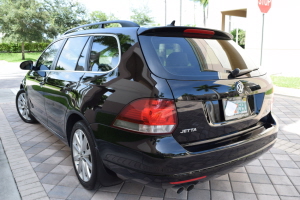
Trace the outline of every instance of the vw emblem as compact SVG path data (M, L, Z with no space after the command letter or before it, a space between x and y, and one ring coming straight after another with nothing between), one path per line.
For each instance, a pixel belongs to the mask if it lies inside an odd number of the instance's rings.
M243 93L244 87L244 86L241 81L238 81L236 84L236 90L239 94Z

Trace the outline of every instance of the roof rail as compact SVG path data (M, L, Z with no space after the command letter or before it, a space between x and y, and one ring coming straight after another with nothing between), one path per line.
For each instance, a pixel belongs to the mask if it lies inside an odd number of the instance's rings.
M99 25L99 28L105 28L103 27L107 24L117 23L121 25L123 27L141 27L136 23L131 21L121 20L114 20L112 21L106 21L100 22L89 24L79 26L71 29L65 32L63 35L70 33L76 30L81 28L86 27L92 26Z

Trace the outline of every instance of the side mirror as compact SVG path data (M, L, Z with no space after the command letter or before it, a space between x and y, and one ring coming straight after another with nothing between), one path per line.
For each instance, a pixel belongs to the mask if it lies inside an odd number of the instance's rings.
M32 70L33 66L33 61L23 61L20 65L20 69L25 70Z

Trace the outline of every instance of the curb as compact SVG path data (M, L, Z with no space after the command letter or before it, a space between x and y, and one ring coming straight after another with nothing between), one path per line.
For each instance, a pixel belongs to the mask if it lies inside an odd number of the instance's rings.
M274 94L277 95L285 96L289 97L300 98L300 89L289 88L274 86Z

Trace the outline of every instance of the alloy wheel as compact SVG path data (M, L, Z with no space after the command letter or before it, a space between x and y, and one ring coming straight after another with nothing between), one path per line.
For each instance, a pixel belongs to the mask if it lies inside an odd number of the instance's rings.
M31 118L29 116L30 112L28 106L28 102L25 94L24 92L22 93L18 96L18 108L19 112L23 118L27 120L31 120Z
M82 180L86 182L90 180L91 179L92 169L93 164L92 163L92 156L89 143L87 138L85 134L81 129L77 129L74 134L72 144L73 155L73 159L75 164L76 170L79 176Z

